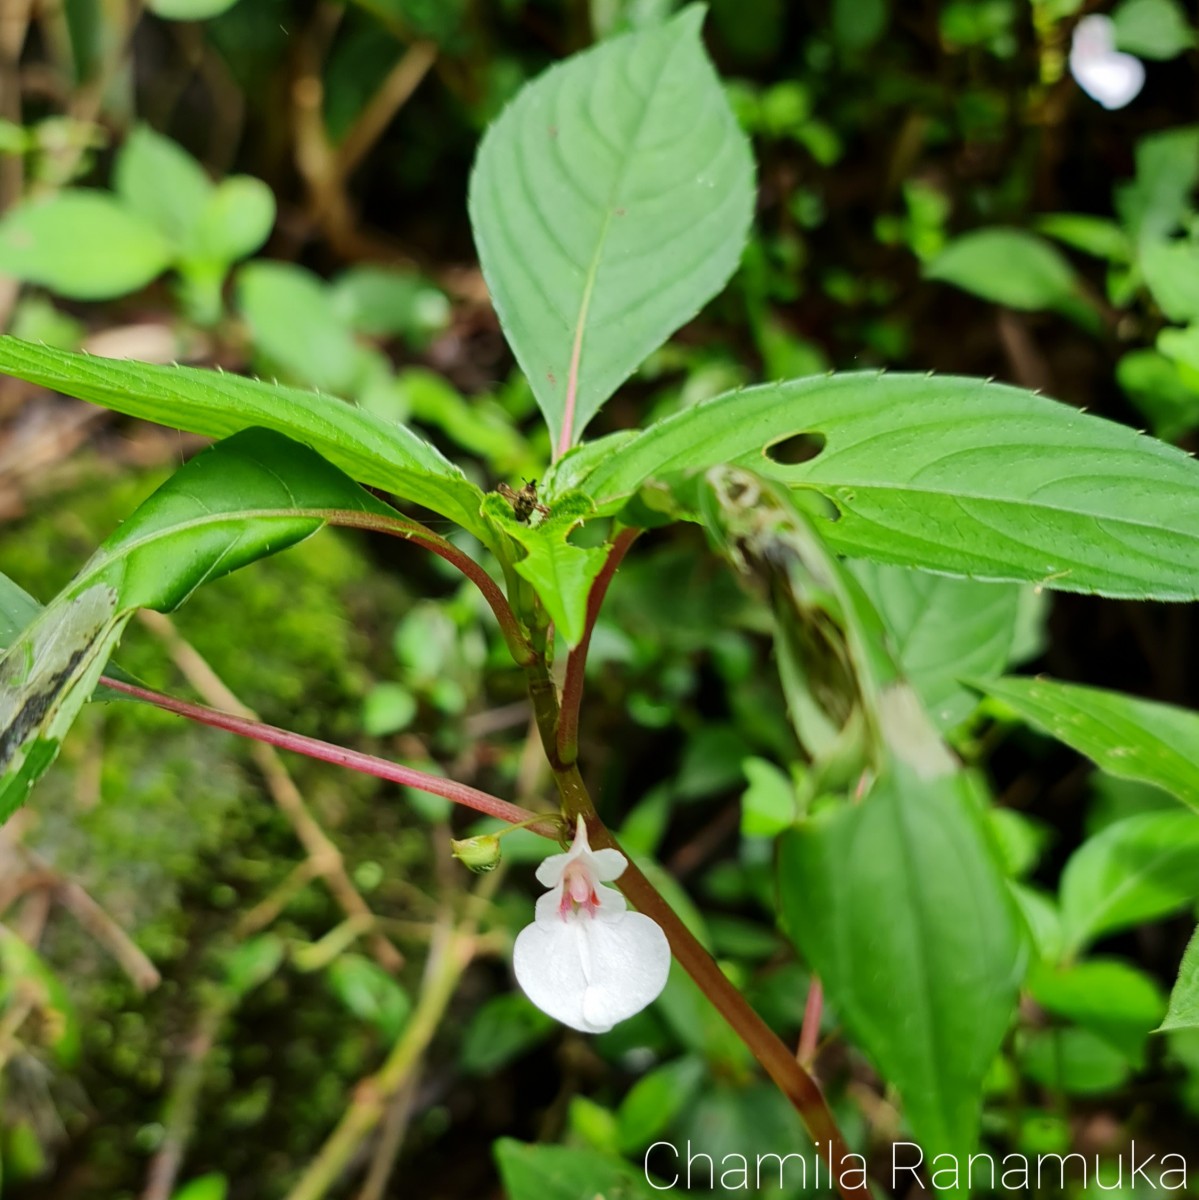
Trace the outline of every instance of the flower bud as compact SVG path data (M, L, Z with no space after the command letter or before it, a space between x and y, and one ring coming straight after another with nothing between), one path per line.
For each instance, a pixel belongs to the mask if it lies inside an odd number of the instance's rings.
M498 866L501 860L501 850L499 837L493 834L489 834L461 839L451 839L452 854L472 871L480 874L490 872Z

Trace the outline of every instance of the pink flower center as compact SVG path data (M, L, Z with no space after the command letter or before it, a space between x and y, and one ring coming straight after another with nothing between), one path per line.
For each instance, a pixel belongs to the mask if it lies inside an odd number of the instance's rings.
M559 910L560 914L564 919L581 910L593 916L600 905L590 870L584 865L576 860L567 866L562 882L562 898Z

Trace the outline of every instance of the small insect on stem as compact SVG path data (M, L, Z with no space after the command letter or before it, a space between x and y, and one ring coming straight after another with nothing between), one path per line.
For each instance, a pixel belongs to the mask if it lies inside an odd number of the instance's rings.
M537 501L537 479L525 480L524 487L518 491L504 483L497 484L496 492L512 505L517 519L520 523L528 523L535 511L545 517L550 515L550 509Z

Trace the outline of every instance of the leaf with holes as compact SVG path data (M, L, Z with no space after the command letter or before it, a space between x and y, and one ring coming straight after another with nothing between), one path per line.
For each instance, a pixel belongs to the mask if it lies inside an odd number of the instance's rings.
M480 260L501 323L536 396L559 453L570 447L603 403L645 358L721 289L737 265L748 232L754 194L752 156L699 39L704 9L694 5L667 24L608 41L550 70L520 93L484 138L472 177L468 204Z
M1191 600L1199 598L1199 465L1186 453L1126 428L1021 389L965 378L853 373L785 382L723 395L663 419L574 475L572 483L595 499L599 515L612 513L649 481L674 481L721 463L733 463L826 498L836 513L816 519L823 537L844 554L986 579L1031 581L1053 588L1122 597ZM783 463L785 444L802 436L824 446L803 462Z
M223 437L252 426L265 427L306 444L355 479L424 506L460 524L489 545L490 528L478 515L483 493L433 447L404 426L380 418L333 397L213 371L110 360L62 351L0 334L0 371L116 411L207 436Z
M303 540L322 526L330 509L352 509L388 515L394 512L307 448L267 430L253 429L239 433L193 459L144 502L101 546L73 581L25 626L0 657L0 822L8 818L56 756L61 740L93 689L132 612L141 606L167 612L177 607L201 584ZM3 594L10 624L28 612L31 599L8 587Z
M1025 721L1093 760L1100 768L1112 775L1160 787L1194 809L1199 809L1199 713L1102 689L1067 684L1047 679L1014 677L973 683L977 689L1011 707Z

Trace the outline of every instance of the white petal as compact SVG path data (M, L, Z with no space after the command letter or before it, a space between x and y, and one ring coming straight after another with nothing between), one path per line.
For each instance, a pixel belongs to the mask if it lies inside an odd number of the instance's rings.
M1105 108L1112 110L1124 107L1139 94L1145 82L1145 68L1139 59L1126 54L1113 52L1100 59L1087 61L1080 68L1072 62L1072 73L1076 81L1083 90Z
M560 882L568 864L576 856L572 847L570 852L562 853L549 856L540 863L535 873L536 879L544 886L548 888L556 887Z
M1081 19L1076 25L1072 36L1071 55L1098 56L1114 51L1116 47L1115 30L1115 21L1105 14L1092 14Z
M517 980L529 999L547 1014L578 1031L600 1033L644 1008L662 992L669 971L670 953L666 937L654 921L640 913L630 912L615 916L577 917L545 925L536 923L523 929L515 941L513 963Z
M627 860L621 852L613 848L603 848L589 853L590 862L594 869L598 880L605 883L614 881L623 873L627 866Z
M1115 50L1115 27L1111 19L1101 14L1095 14L1080 21L1074 31L1069 58L1070 71L1078 84L1087 94L1109 110L1125 107L1141 90L1145 80L1144 64L1133 56Z

